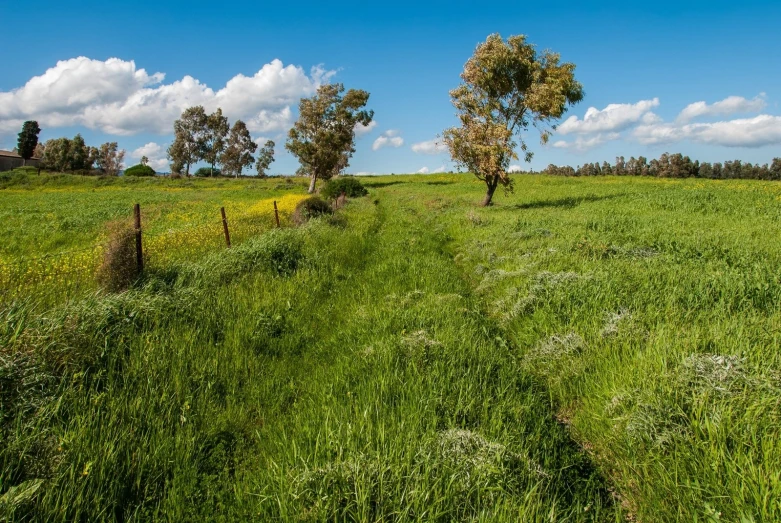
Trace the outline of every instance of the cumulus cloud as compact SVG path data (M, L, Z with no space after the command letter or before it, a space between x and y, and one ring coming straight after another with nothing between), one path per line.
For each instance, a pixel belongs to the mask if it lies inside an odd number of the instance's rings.
M395 130L387 130L379 137L375 140L372 146L372 150L376 151L384 147L391 147L396 148L400 147L405 143L402 137L398 136L399 131Z
M517 173L522 172L522 168L521 165L515 164L514 165L510 165L508 169L508 173Z
M418 174L429 174L430 170L426 167L425 166L423 167L417 171L415 172Z
M173 122L185 108L195 105L203 105L209 113L219 107L232 120L243 118L252 132L285 131L293 122L291 106L304 96L309 96L335 73L319 66L313 67L308 74L299 66L285 65L279 60L273 60L251 76L239 74L230 79L221 89L215 90L189 75L167 84L163 73L148 74L144 68L137 68L135 62L114 58L103 61L80 57L61 61L41 75L32 78L23 86L7 92L0 92L0 132L16 131L26 119L36 119L42 127L83 126L116 135L130 135L138 133L171 134Z
M558 126L558 132L564 135L573 133L580 134L607 132L615 132L623 130L638 122L655 107L659 106L659 99L655 98L651 100L642 100L634 104L609 104L602 111L592 106L587 110L582 120L575 116L570 117Z
M745 119L738 119L709 123L700 123L681 125L674 123L662 123L638 126L633 133L633 137L639 142L647 145L672 143L685 140L689 140L704 144L731 147L759 147L767 145L781 144L781 116L759 115L753 118Z
M129 153L129 157L140 160L145 155L149 160L149 165L157 171L164 171L168 169L169 165L166 149L165 147L154 142L150 142Z
M365 126L359 123L356 124L354 129L356 137L359 138L368 134L374 130L378 124L377 124L376 120L372 120L369 124Z
M742 96L730 96L725 99L709 105L703 101L699 101L691 104L684 108L678 116L676 121L685 123L702 116L725 116L734 114L758 112L763 110L766 106L765 95L766 94L762 93L750 101Z
M411 146L413 152L424 154L438 154L442 153L447 152L447 147L441 140L437 139L430 140L416 143Z

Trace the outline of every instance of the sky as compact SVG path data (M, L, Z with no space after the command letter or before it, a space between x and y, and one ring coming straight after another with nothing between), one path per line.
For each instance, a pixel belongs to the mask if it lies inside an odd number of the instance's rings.
M325 81L370 91L369 107L376 113L371 127L359 131L348 173L388 173L438 172L456 169L436 137L457 122L448 92L459 85L461 69L478 44L490 34L524 34L540 49L551 49L576 66L576 78L584 85L585 100L569 109L549 143L543 146L532 130L524 136L535 155L530 163L515 161L514 169L543 169L547 164L572 165L632 156L658 157L663 152L680 152L702 161L740 160L764 164L781 155L781 2L741 1L570 2L468 1L321 2L197 1L73 2L44 0L37 2L0 2L0 149L12 149L24 120L35 119L42 128L40 140L82 134L89 145L115 140L127 153L125 165L136 164L143 154L159 172L170 170L165 150L171 142L173 121L190 105L203 105L209 113L220 106L231 122L243 119L257 142L273 139L278 146L271 174L295 173L298 161L283 149L287 131L295 120L299 98L309 96Z

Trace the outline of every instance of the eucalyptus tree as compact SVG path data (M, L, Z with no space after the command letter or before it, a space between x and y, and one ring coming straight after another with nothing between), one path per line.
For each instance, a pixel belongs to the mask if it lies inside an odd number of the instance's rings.
M178 120L174 121L174 141L169 147L167 153L173 165L185 168L185 174L189 176L190 166L204 157L205 132L208 118L202 106L194 106L186 109Z
M210 176L213 175L215 164L219 161L225 146L225 139L228 134L230 129L227 117L223 116L222 111L219 107L215 112L206 117L205 124L202 134L202 159L206 161L210 166ZM243 129L246 131L246 124Z
M532 125L539 131L541 142L546 144L555 126L555 121L563 115L569 106L582 100L584 95L582 86L574 77L575 64L561 63L559 54L548 51L538 53L523 35L511 36L506 41L498 34L493 34L478 45L472 57L467 61L461 74L462 84L450 92L451 100L457 111L461 126L444 130L443 138L454 161L486 183L487 192L483 201L484 206L490 205L497 186L501 184L508 190L512 190L512 180L508 173L510 162L518 158L516 148L520 147L526 161L530 161L533 155L522 134Z
M314 192L317 179L330 179L338 166L347 167L349 157L354 153L355 127L357 123L366 126L373 120L373 111L364 109L370 96L367 91L351 89L344 93L344 86L340 84L324 84L319 87L315 95L309 98L303 98L299 104L299 118L289 132L286 148L299 159L302 167L310 176L309 194Z
M256 165L257 173L259 177L265 177L270 166L275 161L274 154L275 142L272 140L268 140L263 147L259 150Z
M254 161L253 153L257 150L257 144L253 141L245 123L241 120L237 120L230 130L224 150L221 154L220 159L224 173L238 177L241 173L244 167L248 167L252 165Z

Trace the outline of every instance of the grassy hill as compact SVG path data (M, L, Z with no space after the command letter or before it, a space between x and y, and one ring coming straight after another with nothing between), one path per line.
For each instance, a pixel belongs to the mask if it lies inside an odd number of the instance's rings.
M9 520L554 521L772 521L781 519L780 355L781 253L781 185L770 182L613 178L569 179L519 175L515 195L498 195L495 207L478 208L483 187L467 175L365 177L370 196L353 200L336 217L273 231L267 203L303 196L302 182L181 180L106 181L70 177L16 178L2 188L2 260L11 268L22 260L100 245L105 222L128 216L137 200L145 211L149 269L134 288L118 295L98 292L91 271L101 251L93 249L73 271L80 281L6 278L0 346L2 425L0 452L0 509ZM236 242L232 250L221 247L220 205L235 217Z

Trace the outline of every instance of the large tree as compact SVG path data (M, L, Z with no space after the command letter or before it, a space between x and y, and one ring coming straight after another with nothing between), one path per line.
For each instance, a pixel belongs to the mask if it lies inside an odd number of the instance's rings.
M473 55L466 63L461 76L463 83L450 92L451 100L456 109L461 125L444 131L444 140L454 161L474 174L487 185L487 192L483 202L484 206L490 205L497 186L501 183L507 190L512 190L512 181L507 172L511 161L518 158L516 148L520 147L526 161L530 161L533 155L522 135L532 125L539 130L541 143L546 143L555 127L555 121L563 115L569 106L582 100L584 95L582 85L574 79L575 64L560 62L560 56L550 51L537 52L534 45L529 43L523 35L509 37L505 42L499 34L493 34L477 46Z
M274 156L275 141L268 140L258 153L256 165L257 173L259 177L265 177L270 166L275 161Z
M252 165L254 161L252 154L257 150L257 144L253 141L245 123L241 120L237 120L232 127L228 136L227 143L220 157L224 173L238 177L244 168Z
M190 166L203 158L206 128L208 116L202 106L194 106L186 109L178 120L174 121L174 141L168 149L168 155L173 165L185 167L185 174L189 176Z
M310 179L309 194L314 192L317 179L328 179L332 177L337 166L341 164L346 167L347 162L343 155L348 159L354 151L355 128L356 124L368 125L372 121L373 111L364 109L370 96L367 91L351 89L344 93L344 86L340 84L325 84L319 87L315 95L301 100L299 106L299 118L289 132L286 148L298 158L303 168L309 173Z
M210 176L213 175L215 164L219 162L222 154L225 148L225 139L228 134L230 129L227 117L223 116L222 111L219 107L215 112L211 114L206 118L205 127L203 134L203 158L210 166ZM246 131L246 126L242 123Z
M25 121L21 131L18 135L17 149L19 154L23 160L23 165L26 165L27 160L33 157L36 147L38 144L38 136L41 130L36 121Z

